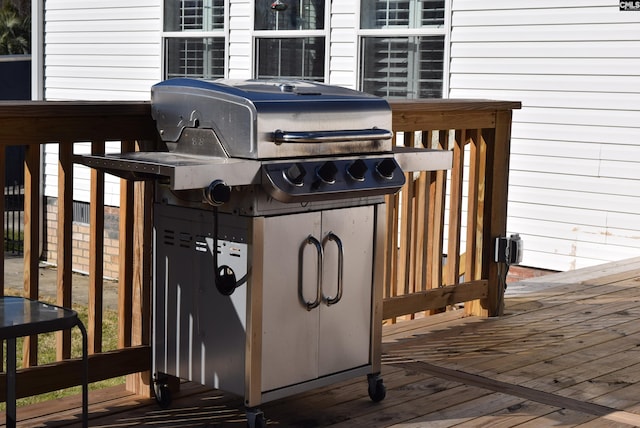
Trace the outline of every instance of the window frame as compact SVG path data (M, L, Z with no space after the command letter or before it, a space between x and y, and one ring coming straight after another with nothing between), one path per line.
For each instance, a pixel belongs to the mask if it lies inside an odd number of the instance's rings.
M323 79L322 83L329 83L330 68L330 54L331 42L330 38L331 30L331 0L324 0L325 4L324 13L324 28L319 30L255 30L255 2L252 2L251 25L252 31L251 74L253 78L258 78L259 57L258 50L258 41L261 39L280 39L307 38L311 37L324 38L325 43L324 47L323 72Z
M207 30L164 31L165 19L166 12L164 4L164 0L162 0L161 15L160 26L161 24L161 73L162 79L167 79L168 68L167 63L168 57L167 52L168 46L167 39L191 39L202 40L208 38L219 38L223 39L224 51L224 64L223 77L227 79L229 71L229 16L229 0L224 0L223 29Z
M450 44L452 0L444 0L444 21L443 25L437 26L424 26L412 28L408 28L405 26L394 26L386 28L380 28L366 29L362 28L362 10L363 0L358 1L357 30L357 54L356 81L355 86L357 90L363 90L362 86L364 74L363 60L364 38L369 37L376 37L380 38L389 37L425 37L444 36L442 83L442 99L448 98L449 86L449 72ZM416 3L420 3L420 0L416 0Z

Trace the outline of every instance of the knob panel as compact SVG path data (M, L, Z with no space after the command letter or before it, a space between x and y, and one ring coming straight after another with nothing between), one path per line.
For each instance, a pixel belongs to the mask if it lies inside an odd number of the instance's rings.
M307 201L358 198L396 193L405 183L405 177L392 154L379 156L357 156L337 158L309 159L298 159L290 161L284 161L262 162L262 186L270 196L281 202Z

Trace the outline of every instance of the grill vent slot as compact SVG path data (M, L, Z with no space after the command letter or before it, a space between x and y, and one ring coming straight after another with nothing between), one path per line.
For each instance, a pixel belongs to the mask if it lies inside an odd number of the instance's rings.
M191 248L191 244L193 240L193 236L190 233L186 232L181 232L179 236L179 246L183 248Z
M165 245L174 246L175 244L175 231L166 229L164 231L163 237L163 241Z

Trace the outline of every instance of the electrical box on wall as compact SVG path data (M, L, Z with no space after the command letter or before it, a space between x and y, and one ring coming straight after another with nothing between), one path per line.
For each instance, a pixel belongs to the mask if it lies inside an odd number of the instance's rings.
M495 262L500 263L505 263L509 265L516 265L522 262L523 254L523 242L519 235L520 234L513 234L508 237L500 237L496 238L495 251Z

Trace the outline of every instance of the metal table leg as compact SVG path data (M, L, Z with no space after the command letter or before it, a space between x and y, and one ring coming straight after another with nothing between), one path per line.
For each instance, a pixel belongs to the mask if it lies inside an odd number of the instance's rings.
M84 326L79 319L77 326L80 330L82 335L82 348L83 370L82 393L82 427L87 428L88 426L88 339L87 332Z
M16 428L16 349L16 338L7 338L7 360L6 383L6 428Z

